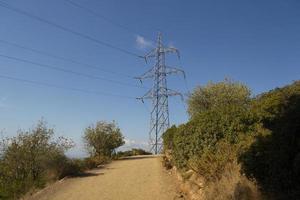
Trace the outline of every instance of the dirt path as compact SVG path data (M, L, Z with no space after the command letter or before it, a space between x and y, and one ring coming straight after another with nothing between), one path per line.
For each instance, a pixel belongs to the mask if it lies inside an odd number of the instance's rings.
M58 182L35 195L29 200L109 200L170 200L177 199L176 186L176 182L172 175L165 172L162 166L160 157L152 156L143 156L139 157L134 157L125 160L115 161L108 165L102 169L93 170L85 176L73 178L69 178L62 181Z

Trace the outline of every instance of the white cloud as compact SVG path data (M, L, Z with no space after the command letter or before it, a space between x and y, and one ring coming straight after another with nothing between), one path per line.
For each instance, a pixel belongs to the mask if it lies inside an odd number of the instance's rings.
M147 40L143 37L139 35L137 35L136 38L136 44L137 48L141 49L145 49L153 46L152 42Z
M169 43L168 47L175 48L176 48L173 42L169 42Z
M125 143L121 148L120 146L119 150L123 151L125 150L129 150L133 148L140 148L145 150L149 150L149 146L147 142L143 141L139 141L133 140L126 138L124 139Z

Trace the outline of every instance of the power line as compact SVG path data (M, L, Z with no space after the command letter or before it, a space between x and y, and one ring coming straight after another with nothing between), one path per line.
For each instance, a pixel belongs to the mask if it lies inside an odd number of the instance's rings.
M80 9L81 9L90 14L107 22L115 26L135 35L142 35L137 33L130 28L113 20L112 20L109 18L98 12L96 12L93 10L79 3L72 0L63 0L70 4ZM145 36L142 37L146 38Z
M96 66L81 62L68 58L67 58L43 51L35 49L28 47L15 43L3 40L4 39L0 39L0 42L8 45L29 51L50 57L61 60L71 63L79 65L93 69L94 69L108 73L109 73L122 76L129 78L133 78L132 77L126 74L121 73L112 71L110 70L100 68Z
M24 59L6 55L0 54L0 57L6 58L12 60L18 61L21 62L26 63L40 67L63 72L66 73L74 74L75 75L93 79L101 80L111 82L119 85L133 87L142 88L146 88L142 86L134 85L130 84L106 78L92 75L79 72L67 69L57 67L32 61Z
M60 89L68 90L85 93L97 95L106 96L111 96L123 98L134 99L136 98L134 97L127 96L115 94L103 92L95 91L86 90L77 88L70 87L66 87L52 84L36 81L35 81L24 79L9 76L1 75L0 74L0 79L4 79L11 80L19 82L27 83L41 86L50 87Z
M94 16L95 16L102 19L103 20L108 22L115 26L127 31L128 32L135 34L136 34L136 33L127 27L110 19L103 15L97 12L96 12L89 8L84 6L79 3L75 2L71 0L63 0L70 4L87 12Z
M55 23L48 20L32 14L28 12L18 8L12 6L6 3L7 2L0 1L0 6L2 7L10 10L17 13L28 17L52 26L56 28L75 35L80 37L91 41L101 45L104 46L111 48L132 56L137 57L141 57L137 54L121 48L108 43L97 39L88 35L63 26Z

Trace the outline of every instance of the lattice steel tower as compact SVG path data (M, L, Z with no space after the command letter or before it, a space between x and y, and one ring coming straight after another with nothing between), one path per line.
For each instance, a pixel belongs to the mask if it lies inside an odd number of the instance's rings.
M149 140L150 150L156 154L161 153L162 144L162 140L161 136L169 127L170 123L169 118L168 97L178 95L183 98L182 94L176 91L167 88L167 75L182 73L185 79L185 74L183 70L177 68L171 67L165 65L165 58L166 54L171 53L176 53L180 59L179 50L173 47L165 47L162 42L162 35L163 34L159 33L157 41L157 47L152 50L143 57L147 63L148 59L153 58L155 59L155 65L149 70L145 73L139 77L135 77L141 81L147 79L153 79L153 86L144 96L137 98L144 103L144 99L151 99L153 107L152 106L150 123Z

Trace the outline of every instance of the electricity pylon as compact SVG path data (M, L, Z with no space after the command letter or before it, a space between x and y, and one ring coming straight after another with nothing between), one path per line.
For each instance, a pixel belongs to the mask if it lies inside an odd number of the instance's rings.
M155 64L152 68L142 75L135 78L141 81L148 79L153 79L153 86L146 94L141 97L137 98L144 103L144 99L148 99L152 100L152 105L150 125L149 138L149 143L151 152L157 154L161 152L162 146L162 134L168 129L170 124L169 119L169 115L168 100L169 96L173 96L178 95L183 99L183 95L179 92L172 90L167 87L167 75L173 74L177 74L182 73L185 79L185 72L179 68L171 67L165 65L165 58L166 54L173 53L177 54L180 59L179 50L173 47L165 47L162 42L162 35L163 34L159 33L157 41L157 47L152 50L143 57L147 64L147 61L152 58L156 59Z

